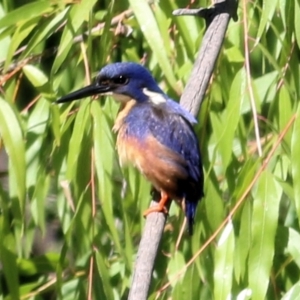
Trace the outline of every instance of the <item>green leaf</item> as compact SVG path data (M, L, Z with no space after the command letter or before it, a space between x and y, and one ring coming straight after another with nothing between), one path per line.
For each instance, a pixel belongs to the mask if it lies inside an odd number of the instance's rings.
M204 21L203 23L197 19L189 16L172 16L172 22L174 22L180 33L177 38L183 40L183 46L186 52L186 56L193 59L195 54L195 50L197 50L199 42L197 41L202 37L204 28ZM178 8L177 4L171 0L166 1L160 1L158 5L163 6L165 14L169 15L170 12Z
M102 206L103 213L111 234L116 247L120 253L122 253L127 265L130 263L131 257L127 257L123 247L122 247L115 223L113 207L113 201L120 201L120 194L114 193L115 186L112 185L111 177L107 176L109 170L112 170L114 161L114 153L108 148L112 146L111 133L108 123L99 104L97 101L93 101L91 105L91 111L93 119L94 152L95 158L95 164L99 188L99 199L106 199Z
M49 117L49 107L51 104L47 101L45 99L41 98L36 104L28 120L26 137L27 139L26 160L27 164L26 169L26 184L29 189L36 184L38 171L41 166L40 165L41 156L40 155Z
M244 56L241 52L239 48L235 46L225 50L224 53L227 57L229 62L237 62L241 63L245 61L245 57Z
M287 293L283 295L284 296L280 299L282 300L300 300L300 283L298 282L292 286Z
M0 45L1 91L8 103L0 102L0 277L0 299L40 299L54 293L58 300L88 299L89 290L93 299L126 299L131 285L132 269L145 222L142 213L150 204L150 184L134 167L120 168L115 147L115 135L111 130L120 105L109 98L61 105L49 105L60 95L83 86L103 64L119 61L133 61L145 63L161 87L171 98L178 99L183 83L188 79L206 28L204 20L189 16L176 17L171 15L174 9L186 7L187 3L172 0L156 1L140 0L99 2L95 0L65 1L36 0L22 1L2 0L0 4ZM237 13L247 18L247 34L244 36L244 22L230 22L201 110L196 131L200 143L205 176L205 197L197 208L194 234L191 239L184 233L178 248L176 243L183 218L182 210L173 203L170 210L152 277L149 299L173 300L226 299L297 299L299 293L300 267L300 189L299 138L300 134L299 107L300 92L299 41L299 0L248 1L246 10L241 6ZM297 110L297 118L270 160L264 173L232 217L232 223L208 245L202 248L248 188L271 148ZM257 110L263 157L257 155L252 113L244 68L244 44L247 39L249 49L250 76ZM45 257L45 261L38 261L40 250L47 254L54 250L56 257ZM187 263L201 248L203 251L188 268ZM159 295L156 294L170 279L172 284ZM205 72L205 66L201 65L198 73ZM191 2L187 7L196 8L196 3ZM31 99L42 94L34 104ZM221 234L224 239L222 244L218 243ZM19 194L25 199L21 205ZM173 277L181 269L180 277ZM4 127L6 132L6 138L2 133ZM20 205L27 208L21 212ZM9 155L1 156L7 150Z
M173 70L168 55L164 46L165 42L161 34L160 33L159 28L155 19L152 11L149 4L146 0L129 0L130 4L139 23L147 41L153 52L170 85L176 90L176 79L172 70Z
M94 64L91 64L92 70L96 67L102 66L103 64L107 63L107 59L111 54L111 49L113 46L114 39L112 38L113 34L111 31L111 27L112 19L114 16L115 1L110 1L110 4L109 4L107 9L107 13L105 17L105 24L102 32L101 33L101 39L99 43L99 48L101 49L100 54L98 51L96 54L97 59ZM92 41L90 38L88 41L88 56L90 60L94 62L95 58L92 54ZM92 24L90 24L90 29L93 29L91 28Z
M60 257L58 253L47 253L47 254L36 257L35 257L28 259L18 259L17 264L19 271L20 274L24 276L31 276L39 274L37 273L43 274L53 272L55 272L58 262L59 264Z
M105 261L105 256L103 256L103 254L97 251L95 252L96 264L99 273L100 279L101 277L101 282L103 290L102 293L99 295L98 295L98 299L114 299L114 297L113 290L111 286L110 281L109 269L107 264ZM99 298L100 295L101 295L101 298ZM98 284L100 283L99 281Z
M241 224L240 226L239 235L236 244L236 258L234 261L234 269L235 275L237 282L241 282L244 278L247 271L247 262L249 251L251 244L251 239L249 238L251 235L251 223L252 207L250 201L246 201L244 205L240 219Z
M0 98L0 136L3 140L6 152L8 153L9 159L9 163L12 171L9 175L10 179L15 185L16 189L10 191L12 197L17 197L19 205L19 211L24 217L25 201L25 169L26 171L25 162L25 151L23 135L21 125L17 117L15 112L10 104L4 100L5 99Z
M200 277L200 276L195 265L193 265L188 268L182 281L182 282L177 283L177 284L172 295L174 300L177 299L194 299L196 295L200 295L201 290Z
M14 253L9 249L7 247L11 242L12 238L13 239L12 235L9 235L5 237L1 235L0 248L0 258L2 265L3 271L9 291L11 299L12 300L18 300L20 299L19 294L19 279L18 277L19 275L16 262L17 257L15 253Z
M12 28L7 29L9 30L1 29L0 30L0 38L1 42L0 53L0 61L4 61L6 59L7 51L8 51L11 40L9 34L13 32ZM0 3L0 20L2 20L5 15L5 10L4 10L2 5Z
M35 18L37 19L31 19L27 21L23 21L17 28L14 32L14 33L11 39L10 47L9 47L4 66L4 68L5 72L8 68L15 53L17 49L20 45L28 36L36 26L38 22L38 17Z
M294 10L295 15L294 20L295 24L294 25L296 41L297 41L298 47L300 47L300 5L299 1L294 1L295 5Z
M204 199L207 218L212 230L216 230L221 223L224 218L224 201L223 201L221 193L220 188L217 181L214 182L211 178L207 181L205 195L205 199Z
M21 57L25 57L29 55L35 47L41 43L42 43L49 37L56 32L57 28L59 25L65 18L68 11L68 8L67 8L61 12L56 16L53 19L49 18L49 22L46 22L46 24L42 24L39 28L39 30L35 32L34 36L30 39L30 41L26 47L25 51L23 52Z
M235 246L233 226L232 221L228 222L221 235L217 244L215 252L215 257L214 262L215 260L214 279L214 299L229 299L230 297L232 286L234 255L233 256Z
M52 9L51 4L48 0L44 1L39 0L28 4L26 4L14 10L13 10L5 16L0 19L0 28L9 26L14 25L19 25L19 21L20 22L38 17L51 11Z
M298 219L299 224L300 222L300 160L298 159L300 151L300 105L298 105L297 113L297 117L294 124L292 133L291 144L291 161L293 162L291 165L291 169L293 180L294 202Z
M47 83L49 79L47 77L43 72L34 66L30 65L27 65L23 67L23 71L26 76L31 83L36 87L40 87Z
M79 110L76 114L74 126L72 133L72 136L69 143L69 148L67 162L67 171L66 178L72 181L72 178L76 178L76 172L78 159L84 145L82 143L85 134L88 130L90 112L89 111L89 101L82 101Z
M175 253L171 258L168 264L168 275L169 279L173 279L171 278L180 271L185 265L185 261L183 256L182 253L178 252L175 252ZM173 285L175 284L174 282ZM172 284L172 281L171 282Z
M288 231L288 244L285 252L292 256L293 259L299 268L300 268L300 233L295 230L291 228L289 228Z
M55 74L57 72L61 65L65 60L69 52L73 46L73 40L74 36L78 31L80 27L87 19L93 7L97 0L86 0L74 5L70 8L69 14L67 20L67 24L64 29L57 55L52 67L52 74Z
M285 85L283 85L280 90L279 93L279 130L282 131L292 116L293 112L292 111L292 105L289 93ZM290 129L285 136L284 139L285 146L289 146L287 147L290 148L291 136L292 134Z
M277 1L271 0L264 0L263 2L262 13L260 17L260 21L258 30L257 34L257 38L258 40L261 39L262 34L267 30L266 26L271 20L273 16L277 5Z
M252 300L265 299L270 279L270 275L272 267L272 263L275 250L275 237L279 212L279 206L282 192L281 188L270 173L268 171L264 171L259 178L255 191L253 191L253 208L251 232L252 239L249 254L248 272L249 280L249 287L252 291Z
M253 82L256 92L258 99L260 99L262 103L263 102L270 102L274 100L274 95L270 94L270 90L273 86L273 89L278 76L278 72L274 71L267 74L263 74L263 75L253 80ZM251 111L251 106L250 101L244 101L242 107L242 112L245 113ZM275 91L274 89L274 93L275 95Z
M239 294L238 294L236 299L239 300L248 300L252 299L251 297L252 293L250 289L248 288L246 288L239 292Z
M216 120L212 120L212 123L215 130L215 136L218 146L219 152L222 158L222 165L224 172L231 160L232 153L233 141L241 114L240 115L241 101L242 96L245 86L245 71L243 67L236 75L232 84L230 91L229 101L228 101L226 110L223 114L222 119L218 121Z

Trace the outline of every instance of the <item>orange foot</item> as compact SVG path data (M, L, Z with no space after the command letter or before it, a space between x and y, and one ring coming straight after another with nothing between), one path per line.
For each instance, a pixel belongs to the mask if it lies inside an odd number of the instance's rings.
M144 218L145 217L150 213L155 212L162 212L166 214L168 214L168 211L165 205L170 199L166 193L165 192L161 192L161 198L158 203L158 204L154 206L147 209L143 214Z

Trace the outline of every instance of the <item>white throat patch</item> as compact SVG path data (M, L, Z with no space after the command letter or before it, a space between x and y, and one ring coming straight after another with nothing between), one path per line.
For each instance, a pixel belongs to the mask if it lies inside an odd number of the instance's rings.
M112 92L108 92L103 94L104 95L112 96L115 100L115 101L123 103L125 103L131 100L132 98L126 95L114 93Z
M143 91L143 93L149 97L149 101L155 105L159 105L164 103L166 102L166 98L162 94L151 91L150 91L146 88L144 88Z

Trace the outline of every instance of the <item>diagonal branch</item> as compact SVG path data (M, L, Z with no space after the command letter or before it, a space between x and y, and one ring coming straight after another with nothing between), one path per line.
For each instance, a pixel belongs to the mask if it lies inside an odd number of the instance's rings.
M204 37L189 80L184 91L180 101L181 105L191 112L193 115L197 115L200 109L201 104L204 99L205 93L223 42L230 18L236 19L237 0L223 0L225 1L216 0L214 6L210 8L191 10L184 9L175 11L174 15L195 15L205 18L207 27ZM148 215L147 218L142 238L139 245L131 287L129 294L128 300L142 300L147 299L149 290L155 261L167 216L162 213L155 212ZM150 207L158 204L155 201L151 201Z

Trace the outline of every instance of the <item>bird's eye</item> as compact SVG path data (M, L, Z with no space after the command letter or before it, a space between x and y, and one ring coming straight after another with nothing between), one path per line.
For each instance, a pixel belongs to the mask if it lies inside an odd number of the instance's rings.
M124 85L128 83L129 79L128 78L121 75L112 79L113 83L120 85Z

